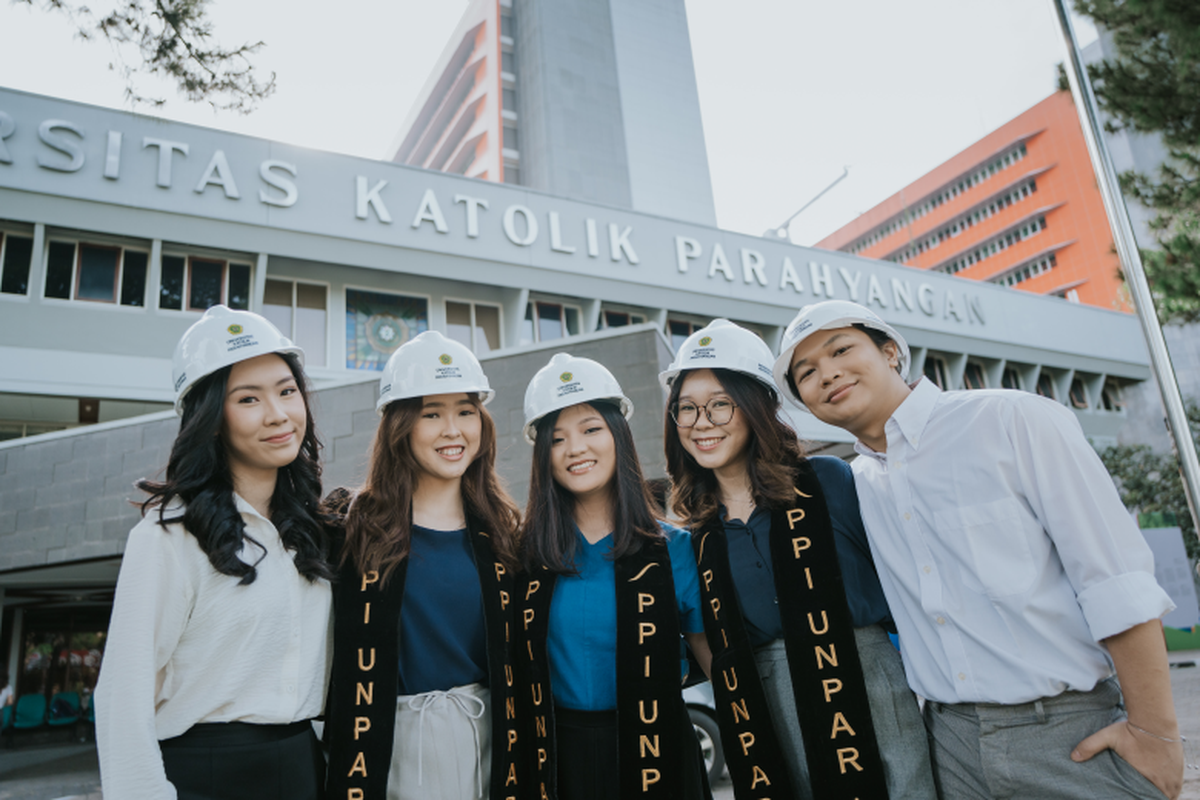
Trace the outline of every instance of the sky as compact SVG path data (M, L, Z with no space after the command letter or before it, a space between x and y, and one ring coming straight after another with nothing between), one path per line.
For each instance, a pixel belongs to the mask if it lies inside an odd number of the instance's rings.
M1049 0L854 0L850 2L804 0L685 0L718 222L720 228L757 235L777 226L850 167L848 176L796 219L789 230L793 243L811 245L1052 93L1064 52ZM384 157L466 5L465 0L344 0L331 15L332 4L298 0L214 0L209 11L216 40L227 47L262 40L267 44L254 59L259 71L276 73L277 91L249 116L220 112L178 98L169 84L142 81L142 92L169 98L162 109L136 108L140 112L304 146L372 158ZM105 41L75 39L71 21L60 13L0 0L0 86L127 110L123 80L109 68L115 53ZM1096 37L1085 19L1077 30L1081 47ZM111 6L111 0L94 0L89 6L99 13Z

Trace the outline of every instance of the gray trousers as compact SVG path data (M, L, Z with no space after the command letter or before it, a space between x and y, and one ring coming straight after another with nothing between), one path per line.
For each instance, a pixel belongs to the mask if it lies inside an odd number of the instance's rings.
M1020 705L926 703L925 718L932 739L933 757L939 788L943 798L970 800L1038 800L1045 797L1066 800L1103 800L1107 798L1139 798L1163 800L1164 794L1112 750L1105 750L1083 764L1072 761L1069 754L1081 740L1126 716L1116 679L1108 678L1089 692L1066 692L1054 697Z
M881 754L890 800L932 800L936 797L926 731L916 699L908 686L899 655L880 625L854 629L877 740ZM783 639L775 641L756 650L755 656L775 730L780 740L799 799L813 799L802 736L795 711L795 702Z

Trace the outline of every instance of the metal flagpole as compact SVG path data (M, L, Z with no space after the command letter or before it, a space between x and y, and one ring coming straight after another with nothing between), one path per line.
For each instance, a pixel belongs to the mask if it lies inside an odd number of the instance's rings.
M1200 537L1200 517L1196 516L1200 495L1200 466L1170 357L1156 314L1151 294L1115 169L1103 137L1092 86L1084 66L1064 0L1052 0L1057 21L1066 44L1070 62L1066 72L1110 225L1119 259L1124 271L1149 350L1152 369L1160 390L1168 422L1180 460L1185 491L1196 532Z

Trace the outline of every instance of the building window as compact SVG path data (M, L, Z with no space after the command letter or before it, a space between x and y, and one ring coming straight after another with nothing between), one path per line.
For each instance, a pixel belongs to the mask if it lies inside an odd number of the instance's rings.
M380 292L346 289L346 368L381 371L391 354L403 344L428 329L428 301L422 298Z
M1105 383L1101 393L1101 404L1103 409L1107 411L1122 412L1126 409L1121 387L1114 381L1108 379Z
M468 302L446 301L447 336L463 344L479 355L501 348L500 329L500 308L496 306Z
M505 51L501 55L501 70L515 76L516 72L515 65L515 58L513 53Z
M505 161L503 167L503 182L508 184L521 185L520 169L515 162Z
M1007 367L1003 372L1001 384L1004 389L1022 390L1021 380L1018 372L1015 368Z
M266 279L264 289L262 315L269 320L305 352L306 366L325 366L327 362L327 288L323 285L276 279Z
M28 295L28 283L32 257L32 238L5 233L0 233L0 293Z
M1071 403L1075 408L1082 409L1086 409L1089 407L1086 390L1082 382L1079 378L1074 378L1071 383L1069 392L1069 396Z
M1038 377L1036 393L1041 396L1046 397L1053 400L1057 399L1052 377L1047 373L1043 371Z
M502 148L516 151L520 150L519 149L517 128L509 125L504 125L502 129Z
M161 279L159 291L159 307L164 309L202 311L216 304L224 304L234 309L249 310L251 268L249 264L233 263L213 258L177 255L163 255L161 261Z
M605 310L601 316L601 329L614 328L643 323L647 320L644 315L612 310Z
M982 366L973 362L968 362L964 371L963 384L963 389L974 390L987 388Z
M514 89L504 88L502 91L502 109L515 112L517 111L516 99L515 96L516 94Z
M944 390L948 389L947 371L944 359L933 356L927 356L923 367L924 374L928 379L940 388Z
M49 244L45 285L45 298L71 299L134 306L144 306L148 253L142 251L128 250L119 246L57 241L53 241Z
M501 14L500 19L500 34L511 39L514 37L513 28L513 16L510 14Z
M37 422L31 423L19 421L0 421L0 442L4 441L47 433L66 429L69 426L62 424Z
M677 351L691 334L703 326L699 324L681 320L668 320L668 331L673 351Z
M532 301L527 305L526 314L521 326L521 343L543 342L580 334L580 309L575 306L539 301Z

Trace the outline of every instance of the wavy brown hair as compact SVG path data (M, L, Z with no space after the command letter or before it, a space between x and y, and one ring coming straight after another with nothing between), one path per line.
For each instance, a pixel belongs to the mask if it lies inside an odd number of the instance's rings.
M351 558L360 572L378 571L384 583L410 552L413 496L419 477L419 467L412 451L410 436L419 419L424 397L416 397L393 402L386 407L372 443L366 481L358 491L345 516L346 537L340 564ZM511 571L517 568L518 507L503 487L495 469L497 447L494 421L474 393L470 398L481 417L481 433L478 453L462 477L461 494L466 513L479 519L489 535L494 554Z
M729 370L716 368L711 370L749 428L747 468L754 501L759 507L774 508L783 507L790 501L797 471L804 460L804 451L793 428L780 418L781 405L778 394L754 378ZM719 512L720 494L718 483L712 470L701 467L682 445L677 427L669 411L676 407L689 371L682 372L672 385L664 425L664 446L668 471L673 484L669 502L671 510L687 525L698 527L710 523Z

